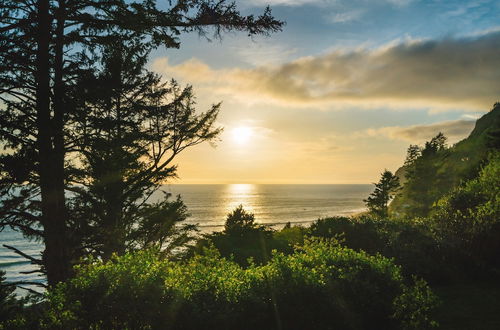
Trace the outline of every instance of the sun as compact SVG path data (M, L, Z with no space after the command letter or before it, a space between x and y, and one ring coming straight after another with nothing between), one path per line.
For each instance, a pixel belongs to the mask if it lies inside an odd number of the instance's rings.
M240 127L236 127L232 129L232 139L236 144L241 145L247 144L253 136L253 132L252 128L246 126L242 126Z

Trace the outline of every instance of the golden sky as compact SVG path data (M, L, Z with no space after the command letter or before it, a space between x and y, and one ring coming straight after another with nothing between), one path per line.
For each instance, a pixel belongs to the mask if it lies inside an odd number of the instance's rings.
M489 110L500 97L500 27L497 21L500 14L500 5L494 1L469 2L453 1L430 5L425 1L326 1L276 0L271 3L277 17L288 22L284 31L266 38L250 39L243 35L235 34L210 43L197 37L184 38L181 50L168 53L157 52L149 65L166 79L174 78L183 84L193 84L200 112L214 103L223 102L218 124L225 130L215 148L207 144L188 149L177 159L179 179L174 183L369 183L377 180L384 168L394 171L402 164L409 143L420 144L442 131L452 144L467 136L477 118ZM258 1L244 2L243 9L250 11L263 4Z

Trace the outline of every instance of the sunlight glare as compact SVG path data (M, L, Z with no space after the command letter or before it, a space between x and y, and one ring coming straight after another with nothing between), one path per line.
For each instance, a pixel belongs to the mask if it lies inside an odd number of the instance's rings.
M239 145L247 144L253 136L253 132L252 128L246 126L242 126L240 127L235 127L232 131L232 138L235 143Z

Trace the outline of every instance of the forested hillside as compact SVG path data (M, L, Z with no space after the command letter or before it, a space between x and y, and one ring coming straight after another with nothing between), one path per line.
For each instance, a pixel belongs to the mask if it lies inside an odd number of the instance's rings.
M450 147L446 146L446 137L440 133L430 141L426 142L423 148L413 145L408 148L408 153L405 164L395 172L404 186L391 204L391 210L394 214L414 216L424 216L428 214L434 204L448 192L462 183L477 177L481 168L486 162L490 153L500 148L500 103L495 103L492 110L477 120L475 128L467 138Z

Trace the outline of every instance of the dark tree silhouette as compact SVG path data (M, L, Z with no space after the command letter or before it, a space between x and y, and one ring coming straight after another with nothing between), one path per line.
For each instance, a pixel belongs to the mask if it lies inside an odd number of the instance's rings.
M404 166L407 167L408 167L414 164L415 162L421 154L421 148L417 145L410 145L407 150L407 154L406 158L404 162Z
M446 174L437 172L439 167L448 150L446 143L447 139L441 131L429 141L427 141L421 150L420 155L407 164L406 171L406 180L404 184L404 189L403 193L408 203L405 209L405 212L414 216L423 216L427 215L433 202L436 201L439 192L439 188L446 179Z
M448 147L446 143L447 139L445 135L441 132L438 133L438 134L429 141L425 143L425 145L421 153L424 156L428 156L433 155L440 151L444 150Z
M399 178L387 170L384 170L378 183L374 183L375 189L368 198L364 200L365 203L371 212L380 216L384 217L388 217L388 205L390 201L394 198L394 194L398 191L400 187Z
M186 208L180 199L172 202L167 201L168 194L158 202L150 204L149 199L166 179L176 175L176 166L172 164L176 156L187 148L206 141L213 141L222 129L213 126L221 104L213 105L206 113L195 114L193 91L190 85L182 90L175 81L163 84L161 77L145 70L146 58L141 40L122 40L114 41L102 51L100 70L81 78L78 87L80 91L78 108L75 113L71 138L72 150L78 153L74 174L71 178L76 184L70 187L77 197L70 199L72 227L82 229L80 241L84 243L84 251L95 253L107 259L114 253L123 254L127 249L157 245L162 248L175 246L174 242L183 242L189 238L188 231L193 226L185 226L179 231L176 224L187 218Z
M99 45L106 44L125 32L144 41L143 46L149 49L162 45L172 48L180 46L180 34L184 32L196 32L203 36L219 38L224 31L243 31L250 35L266 34L280 30L283 23L273 18L268 7L259 17L241 15L234 4L226 1L200 0L181 0L168 2L165 9L157 7L156 2L148 0L133 2L122 0L95 1L91 0L3 0L0 5L0 98L3 103L0 113L1 130L0 137L6 151L1 162L1 226L10 226L28 236L43 240L46 249L40 262L47 275L49 286L69 278L71 269L73 229L69 227L65 190L68 185L65 163L68 157L65 136L72 129L67 122L76 109L73 103L75 80L91 67L92 54L97 51Z
M240 204L240 205L227 215L226 222L224 228L225 232L228 233L240 232L251 229L256 229L258 226L254 223L255 218L253 213L248 212L242 207L244 206Z

